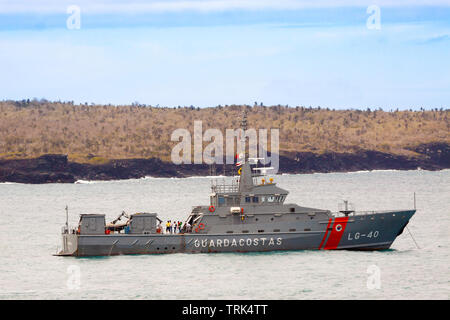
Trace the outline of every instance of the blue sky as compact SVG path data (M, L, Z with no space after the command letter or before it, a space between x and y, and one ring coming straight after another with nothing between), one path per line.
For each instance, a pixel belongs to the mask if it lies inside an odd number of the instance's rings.
M450 1L366 1L343 0L339 1L251 0L214 0L100 1L0 0L0 99L45 98L51 100L72 100L76 102L124 104L135 102L164 106L193 105L203 107L230 104L252 104L256 101L269 105L278 104L347 108L415 109L449 107L450 97ZM67 29L68 5L77 5L81 11L81 29ZM374 4L380 7L381 29L367 29L366 22L370 15L367 11L368 6Z

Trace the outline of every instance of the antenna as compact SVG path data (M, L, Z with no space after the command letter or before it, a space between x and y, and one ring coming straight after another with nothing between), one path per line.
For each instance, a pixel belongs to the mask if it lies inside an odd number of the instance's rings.
M241 127L244 131L247 130L247 111L245 108L243 112L243 117L241 121Z
M242 115L241 126L242 131L240 133L241 135L240 140L241 144L241 148L243 148L244 149L239 151L237 150L236 150L238 155L242 152L244 157L243 162L244 164L246 161L246 146L245 141L246 143L245 136L245 131L246 133L248 123L247 122L247 111L244 106L244 110Z
M68 206L67 204L65 208L66 212L66 232L69 233L68 220Z
M210 176L212 177L217 175L216 166L215 162L211 164L210 165Z

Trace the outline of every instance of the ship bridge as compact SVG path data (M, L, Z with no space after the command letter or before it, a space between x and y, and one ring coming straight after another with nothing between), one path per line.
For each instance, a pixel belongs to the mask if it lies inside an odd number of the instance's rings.
M279 187L273 182L273 178L267 181L264 175L257 173L252 173L252 170L259 168L251 168L250 163L244 163L241 169L241 176L237 179L233 179L231 184L213 182L211 187L210 204L215 207L230 206L236 206L257 204L261 205L282 204L286 198L289 192Z

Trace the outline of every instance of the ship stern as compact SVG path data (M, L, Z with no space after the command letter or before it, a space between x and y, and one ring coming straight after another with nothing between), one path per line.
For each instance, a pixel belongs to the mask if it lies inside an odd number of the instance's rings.
M60 251L55 255L58 256L72 256L77 255L78 243L78 234L62 233L62 247Z

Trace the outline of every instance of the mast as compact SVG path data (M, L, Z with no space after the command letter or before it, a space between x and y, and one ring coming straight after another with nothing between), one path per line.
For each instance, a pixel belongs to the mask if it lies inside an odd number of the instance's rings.
M241 123L240 141L242 150L238 153L238 157L237 161L242 161L239 159L241 154L243 154L242 164L241 167L241 172L239 180L239 192L248 191L253 187L253 182L250 164L247 160L246 147L245 132L247 129L247 111L248 110L244 109L242 118Z
M67 204L65 208L66 214L66 233L69 233L68 217L68 206Z

